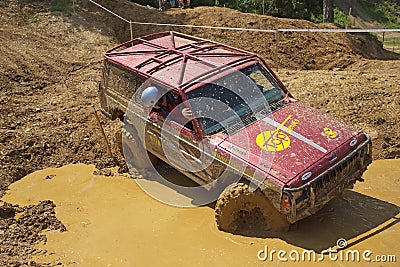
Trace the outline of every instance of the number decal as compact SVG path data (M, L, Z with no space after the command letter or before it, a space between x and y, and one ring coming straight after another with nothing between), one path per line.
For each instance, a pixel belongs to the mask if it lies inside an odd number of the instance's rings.
M322 132L321 133L322 136L326 136L328 139L329 140L338 139L336 138L340 137L340 131L335 131L329 128L324 128Z

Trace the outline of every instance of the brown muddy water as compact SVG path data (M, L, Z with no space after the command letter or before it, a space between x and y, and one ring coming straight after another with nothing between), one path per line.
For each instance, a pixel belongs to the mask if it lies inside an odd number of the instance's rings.
M46 250L45 254L34 258L38 262L61 262L68 266L284 266L376 266L400 266L400 212L400 159L392 160L374 161L364 176L365 182L356 184L355 189L346 191L342 196L334 200L318 213L293 225L288 233L255 233L251 236L234 235L220 231L216 228L213 209L209 206L194 208L177 208L160 203L143 192L133 179L120 176L107 177L93 174L95 167L90 165L70 165L55 169L47 169L33 173L10 186L9 190L2 200L11 203L21 205L35 204L42 200L52 200L56 205L56 216L67 228L67 232L46 231L47 242L38 244L38 248ZM339 238L344 238L347 242L347 248L341 249L336 245ZM338 249L336 253L327 253L328 249Z

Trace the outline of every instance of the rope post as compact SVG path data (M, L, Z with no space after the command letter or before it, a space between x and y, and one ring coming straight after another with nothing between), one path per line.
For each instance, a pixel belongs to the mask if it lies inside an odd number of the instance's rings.
M133 39L133 25L131 19L129 23L130 25L130 35L132 41ZM133 46L133 43L132 44Z
M263 0L262 5L262 14L265 15L265 0Z
M347 19L345 25L345 29L347 29L349 25L349 19L351 16L352 9L350 6Z
M275 33L275 43L276 41L275 46L274 57L276 64L276 72L280 71L279 70L279 30L276 30Z
M115 163L116 161L116 160L113 155L111 151L111 149L107 138L103 128L101 124L101 122L98 116L97 111L94 105L92 105L93 111L94 114L97 121L102 135L104 139L104 144L105 142L106 148L108 153L114 161Z

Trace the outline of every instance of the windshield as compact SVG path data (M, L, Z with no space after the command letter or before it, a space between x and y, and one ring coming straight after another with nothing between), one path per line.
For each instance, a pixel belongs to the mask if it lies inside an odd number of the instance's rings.
M206 135L217 133L234 125L241 124L245 126L254 121L250 119L254 113L264 110L270 111L274 105L273 104L278 102L285 98L285 93L267 71L262 68L260 64L255 64L216 80L186 94L194 113L194 114L203 130Z

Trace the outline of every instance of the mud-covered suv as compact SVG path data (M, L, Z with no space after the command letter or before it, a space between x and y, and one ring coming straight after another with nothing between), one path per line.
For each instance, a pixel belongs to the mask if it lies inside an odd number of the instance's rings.
M230 231L259 227L275 230L286 230L289 225L318 211L329 201L358 180L362 181L361 176L371 162L371 141L369 136L337 120L331 116L295 100L290 93L261 57L256 54L215 42L174 32L162 32L134 39L118 46L106 52L102 80L99 86L100 99L103 112L111 119L118 118L125 122L124 133L126 147L123 154L139 171L148 168L149 161L141 158L160 159L176 168L211 194L218 193L215 199L206 199L210 203L217 199L215 206L217 224L220 229ZM148 88L159 99L154 99L153 105L143 104ZM185 107L191 110L193 117L183 120L180 114ZM196 200L191 195L192 203L206 204L203 196Z

